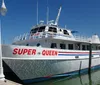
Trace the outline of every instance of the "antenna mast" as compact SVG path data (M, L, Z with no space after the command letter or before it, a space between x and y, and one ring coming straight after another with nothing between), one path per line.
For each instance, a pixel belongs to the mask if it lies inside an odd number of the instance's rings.
M60 5L60 7L57 17L55 21L55 25L58 25L58 22L60 15L62 7Z
M37 2L37 26L38 24L38 0Z
M47 23L48 25L49 15L49 9L48 4L48 0L47 1Z

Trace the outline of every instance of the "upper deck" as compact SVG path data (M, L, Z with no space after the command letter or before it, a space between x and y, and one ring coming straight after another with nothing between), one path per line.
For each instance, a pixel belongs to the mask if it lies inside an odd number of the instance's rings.
M49 38L53 39L57 39L66 41L81 42L87 43L92 42L90 43L100 44L100 40L98 36L96 34L91 37L77 36L73 35L72 31L73 33L73 31L63 28L57 27L59 26L51 25L38 25L34 27L32 27L32 28L30 32L31 33L26 33L26 34L18 36L15 38L13 43L22 42L20 41L25 41L26 40L31 42L30 39L32 40L39 39Z

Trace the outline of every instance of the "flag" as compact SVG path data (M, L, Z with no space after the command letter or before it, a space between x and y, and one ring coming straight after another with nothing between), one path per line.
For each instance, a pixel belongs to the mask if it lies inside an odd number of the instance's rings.
M71 33L78 33L78 31L71 31Z
M4 0L2 0L2 5L0 11L2 16L3 15L4 17L5 13L6 15L7 9L5 5Z

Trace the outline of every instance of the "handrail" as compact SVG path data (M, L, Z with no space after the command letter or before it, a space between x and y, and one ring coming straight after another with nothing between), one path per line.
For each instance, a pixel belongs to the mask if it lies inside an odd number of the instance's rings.
M22 35L15 37L14 42L24 40L34 39L41 38L50 38L48 37L56 38L54 37L58 38L56 37L63 39L64 37L64 41L66 39L67 41L68 37L71 41L73 39L77 41L89 42L91 39L91 38L83 36L76 35L78 36L75 35L73 36L61 34L49 32L41 32L43 33L38 32L32 35L28 34L30 33L25 33Z

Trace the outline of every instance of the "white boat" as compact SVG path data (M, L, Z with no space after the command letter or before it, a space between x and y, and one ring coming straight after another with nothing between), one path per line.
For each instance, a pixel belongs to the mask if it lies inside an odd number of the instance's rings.
M58 21L60 14L61 10L61 6L56 20L54 24L53 21L49 22L47 23L49 24L43 24L43 22L37 25L32 28L29 34L27 34L27 33L22 36L16 37L12 45L2 45L2 50L3 60L8 67L17 75L17 77L25 83L29 83L39 81L48 79L53 78L65 76L75 75L79 73L80 70L80 73L86 72L89 66L89 47L91 43L92 45L92 59L91 68L95 69L96 68L100 67L100 40L98 36L96 34L91 37L87 38L89 37L76 36L72 33L75 32L68 29L59 27L58 25Z

